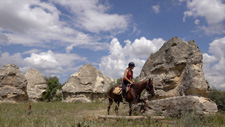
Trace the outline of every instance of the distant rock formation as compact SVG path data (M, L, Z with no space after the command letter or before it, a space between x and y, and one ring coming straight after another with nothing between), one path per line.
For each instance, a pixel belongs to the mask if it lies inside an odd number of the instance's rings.
M141 73L139 77L141 79L149 78L149 77L153 78L153 82L158 96L162 98L178 96L185 95L197 95L206 97L209 89L209 84L205 79L204 74L202 68L202 60L203 56L201 51L193 40L186 42L183 41L177 37L174 37L167 42L164 43L164 44L156 53L152 54L146 62L142 69Z
M24 75L23 74L16 65L6 64L8 65L4 65L1 69L0 67L0 101L13 102L19 102L28 100L26 91L27 81Z
M164 116L179 117L188 113L194 113L197 115L204 115L213 114L217 112L218 111L217 106L214 102L208 99L203 97L191 96L181 96L177 97L172 97L164 99L148 101L147 103L148 107L145 113L145 115L150 116L154 115L158 115L160 114Z
M91 102L92 99L95 99L103 97L105 92L107 92L107 91L110 86L110 82L111 84L114 80L108 77L103 75L97 68L89 64L85 64L85 65L81 67L79 71L71 75L70 77L66 83L62 88L63 94L63 101L66 102Z
M45 92L47 87L46 82L43 75L37 70L33 68L31 68L26 72L25 76L28 82L27 87L27 92L29 100L38 101L40 101L42 98L43 93Z

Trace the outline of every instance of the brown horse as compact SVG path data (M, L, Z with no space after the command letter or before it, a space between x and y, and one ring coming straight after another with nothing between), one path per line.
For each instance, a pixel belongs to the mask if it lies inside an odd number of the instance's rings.
M144 99L140 99L140 95L143 90L146 89L150 95L151 94L153 97L155 94L155 92L153 86L153 81L154 80L150 79L148 80L147 80L135 83L131 86L130 90L126 93L125 98L125 99L129 104L129 114L131 117L132 111L132 104L134 103L138 103L142 102L144 103L144 107L143 112L145 112L146 108L146 101ZM122 95L117 95L113 93L113 90L116 88L114 87L110 89L107 95L108 95L109 100L108 113L109 116L109 113L111 106L113 102L113 100L116 104L115 111L118 116L118 108L121 101L122 103Z

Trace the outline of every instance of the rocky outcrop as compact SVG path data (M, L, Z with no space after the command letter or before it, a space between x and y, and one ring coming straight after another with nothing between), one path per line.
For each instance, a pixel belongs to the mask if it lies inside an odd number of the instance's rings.
M7 64L1 68L0 69L0 101L4 101L9 102L9 101L18 102L25 101L27 100L27 96L26 91L27 81L24 75L23 74L16 65Z
M209 84L205 79L204 74L202 68L202 60L203 56L202 53L194 41L185 42L180 39L176 37L174 37L167 42L163 43L165 44L155 53L150 55L149 59L146 62L142 69L141 73L139 77L140 79L149 78L149 77L153 78L154 87L155 87L157 95L162 98L178 96L185 95L197 95L206 97L209 89Z
M29 100L38 101L40 101L42 98L43 93L45 92L47 87L46 82L43 75L37 70L33 68L30 69L26 72L25 76L28 82L27 87L27 92Z
M203 97L191 96L181 96L177 97L173 97L164 99L148 101L147 103L148 107L145 113L145 115L149 116L156 115L161 115L165 116L178 117L184 115L188 113L193 113L197 115L204 115L213 114L217 112L218 111L217 106L214 102L208 99Z
M97 68L89 64L86 64L82 67L81 67L79 71L71 75L67 82L66 83L62 88L63 94L63 101L68 102L90 102L94 99L103 97L105 92L107 92L108 88L110 87L110 83L113 82L113 79L103 75Z

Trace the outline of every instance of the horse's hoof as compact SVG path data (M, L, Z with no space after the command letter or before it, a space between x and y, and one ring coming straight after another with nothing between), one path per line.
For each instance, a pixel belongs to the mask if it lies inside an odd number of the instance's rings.
M143 110L142 113L143 113L147 110Z

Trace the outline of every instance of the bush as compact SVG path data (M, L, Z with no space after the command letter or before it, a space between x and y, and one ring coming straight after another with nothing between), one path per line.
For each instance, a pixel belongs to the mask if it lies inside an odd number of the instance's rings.
M43 94L42 99L48 101L54 100L53 99L57 101L62 100L62 95L58 94L59 92L57 91L61 91L61 86L63 86L59 83L59 79L56 77L45 77L45 79L47 83L47 88L45 93Z
M225 91L215 89L211 89L210 91L209 98L215 102L216 103L219 110L225 111Z

